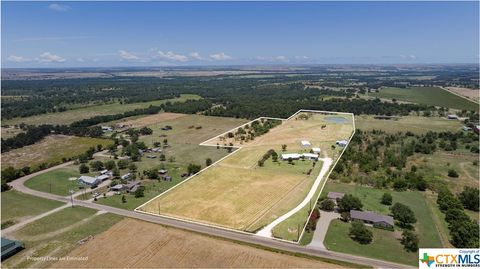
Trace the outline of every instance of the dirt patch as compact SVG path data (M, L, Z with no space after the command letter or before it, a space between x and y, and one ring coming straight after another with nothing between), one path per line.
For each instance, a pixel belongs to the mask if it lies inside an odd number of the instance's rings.
M161 122L162 122L175 119L186 116L185 114L176 113L172 113L164 112L166 113L161 113L144 117L132 120L123 121L119 122L119 123L127 125L131 125L131 127L141 127L154 124Z
M108 230L87 243L78 247L67 256L88 256L88 261L60 261L53 265L54 268L266 268L342 268L341 266L310 259L281 254L234 243L172 228L168 228L158 225L132 219L125 219Z

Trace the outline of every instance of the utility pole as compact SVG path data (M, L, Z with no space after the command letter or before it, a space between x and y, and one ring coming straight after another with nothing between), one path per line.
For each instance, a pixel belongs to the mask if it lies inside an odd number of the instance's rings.
M297 242L299 242L300 238L300 224L297 224Z

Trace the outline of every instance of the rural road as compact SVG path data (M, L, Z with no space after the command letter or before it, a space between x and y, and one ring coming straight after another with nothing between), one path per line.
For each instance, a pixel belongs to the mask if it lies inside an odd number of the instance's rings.
M408 266L369 258L325 250L308 248L303 246L263 237L230 231L207 226L199 224L186 222L178 220L170 219L159 216L155 216L117 208L75 199L74 206L81 206L98 210L104 211L123 216L177 228L228 239L281 250L296 253L300 253L309 255L371 266L377 268L408 268ZM9 183L15 190L28 194L48 199L56 200L66 203L70 203L70 196L66 197L38 191L30 189L24 186L25 181L37 175L62 167L69 165L71 163L65 163L33 174L22 177Z

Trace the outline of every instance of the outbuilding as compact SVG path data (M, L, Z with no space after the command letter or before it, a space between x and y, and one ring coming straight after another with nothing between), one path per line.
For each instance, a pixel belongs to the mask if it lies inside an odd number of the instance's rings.
M111 187L110 188L111 191L121 191L125 188L124 187L122 184L118 184L116 185L115 185Z
M313 147L315 148L312 148L312 152L316 154L319 154L321 151L321 149L317 147Z
M1 237L1 258L2 262L5 259L14 255L20 251L24 249L24 245L22 242L14 240L6 239L8 238Z
M338 140L337 142L336 140L336 145L343 147L347 146L348 145L348 141L346 140Z
M293 160L298 160L303 156L300 154L294 153L291 153L287 154L283 154L281 155L281 159L285 161L286 160L292 159Z
M303 153L302 156L306 159L314 160L318 160L318 156L319 158L318 154L308 153Z
M125 180L129 179L130 175L131 177L131 173L128 173L121 176L122 181L123 180Z
M310 142L306 140L302 140L301 143L302 146L305 147L310 147L311 145L311 143Z
M108 179L110 179L110 176L106 174L102 175L101 175L96 178L102 182Z

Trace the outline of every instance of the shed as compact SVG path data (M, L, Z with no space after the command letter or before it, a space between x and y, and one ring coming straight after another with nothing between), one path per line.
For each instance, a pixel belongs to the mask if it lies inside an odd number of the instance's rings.
M316 154L319 154L321 151L321 149L317 147L313 147L315 148L312 148L312 152Z
M129 178L131 174L132 173L128 173L121 176L122 181L123 180L125 180Z
M130 183L129 183L125 185L125 188L127 192L133 192L137 189L140 184L140 181L135 181Z
M106 174L110 171L106 169L102 170L100 172L101 176L102 175Z
M342 147L344 147L348 145L348 141L346 140L340 140L336 141L336 144Z
M302 146L305 147L310 147L311 145L311 143L310 142L306 140L302 140L301 143Z
M14 240L6 239L8 238L1 237L1 259L2 261L7 258L12 256L20 251L24 249L24 245L22 242Z
M318 154L308 153L303 153L302 156L307 159L314 160L318 160L318 156L319 158Z
M169 171L165 169L161 169L157 172L160 174L162 174L162 175L167 173Z
M110 188L111 191L121 191L125 188L124 187L122 184L118 184L116 185L115 185L111 187Z

